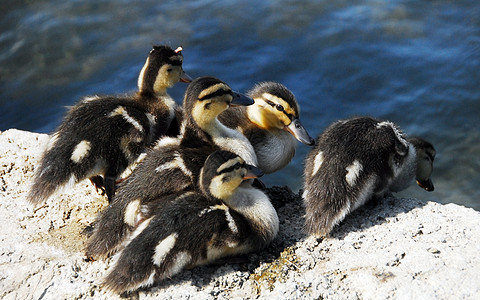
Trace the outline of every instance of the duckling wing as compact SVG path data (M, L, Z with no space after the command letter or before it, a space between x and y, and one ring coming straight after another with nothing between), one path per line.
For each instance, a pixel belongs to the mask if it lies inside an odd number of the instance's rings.
M245 239L245 227L237 214L231 215L227 206L220 201L211 201L196 193L191 192L179 196L168 204L157 210L155 214L136 229L124 250L120 253L111 271L106 278L105 284L108 289L120 293L137 289L140 287L152 285L154 281L173 276L186 267L190 267L209 262L219 257L235 253L241 250L242 243Z
M194 189L197 182L201 167L211 150L210 148L179 148L175 145L159 147L150 151L129 176L119 185L113 201L105 210L98 219L96 223L96 228L88 243L86 255L93 258L105 256L113 252L137 224L139 221L150 218L154 210L159 209L171 201L169 195ZM141 212L139 209L141 204L143 208Z
M128 165L134 161L150 142L151 122L148 117L139 106L129 99L110 97L100 97L87 101L82 101L70 110L61 124L54 133L50 144L45 151L40 166L37 171L28 199L33 203L39 203L44 201L52 195L56 190L70 182L73 184L91 176L100 175L111 177L114 181Z

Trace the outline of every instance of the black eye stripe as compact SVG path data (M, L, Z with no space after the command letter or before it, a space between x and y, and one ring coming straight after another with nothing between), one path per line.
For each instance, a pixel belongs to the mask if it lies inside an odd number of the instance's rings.
M284 113L289 119L290 121L293 120L293 115L286 112L284 108L283 110L279 111ZM272 101L268 100L266 100L266 103L273 107L276 107L277 104Z
M275 107L276 104L272 101L268 100L266 100L266 103L273 107Z
M201 98L198 99L202 101L204 100L220 96L227 95L232 95L233 97L233 92L230 90L229 90L220 89L212 93L206 95Z
M236 165L231 166L220 171L219 174L227 173L232 171L236 169L237 166L238 168L238 166L242 168L245 168L245 163L242 164L238 163L234 164Z

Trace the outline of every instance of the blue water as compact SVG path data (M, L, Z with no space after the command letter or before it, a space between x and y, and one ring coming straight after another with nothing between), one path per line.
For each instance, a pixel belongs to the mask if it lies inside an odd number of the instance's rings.
M316 136L333 121L355 115L369 115L395 121L410 135L421 135L436 145L437 155L433 177L436 188L431 194L413 186L400 194L443 203L457 203L480 210L480 58L480 2L476 1L274 1L87 1L8 1L2 1L0 24L0 131L12 128L48 133L58 126L65 112L65 106L72 105L82 96L100 93L116 94L135 91L138 73L152 44L167 43L173 47L184 46L184 69L192 76L213 75L227 82L236 90L245 91L258 81L273 80L283 83L295 94L301 105L301 120L312 136ZM288 167L277 173L263 177L267 185L289 185L294 191L302 187L302 159L310 148L300 143L296 157ZM186 85L179 84L169 93L180 102Z

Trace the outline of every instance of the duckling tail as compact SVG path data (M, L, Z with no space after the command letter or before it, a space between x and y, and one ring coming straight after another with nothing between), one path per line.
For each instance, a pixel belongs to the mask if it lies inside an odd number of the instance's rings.
M72 185L77 181L76 178L71 171L69 165L64 163L58 159L55 154L50 151L47 151L42 159L41 165L35 174L34 179L27 198L29 202L36 206L46 201L59 189L67 185Z

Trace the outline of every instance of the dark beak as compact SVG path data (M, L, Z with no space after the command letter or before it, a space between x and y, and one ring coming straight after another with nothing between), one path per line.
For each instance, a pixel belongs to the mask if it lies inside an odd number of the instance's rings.
M180 81L186 83L190 83L192 80L193 79L182 70L182 73L180 77Z
M254 104L254 100L253 99L242 94L241 93L233 92L232 96L233 98L230 104L230 106L248 106Z
M247 173L243 178L244 180L249 179L256 178L260 177L264 175L264 172L260 169L256 167L251 165L247 165Z
M434 191L434 187L433 183L430 178L429 179L421 181L418 180L416 181L418 185L419 186L429 192Z
M289 126L285 126L285 128L284 129L289 132L299 141L304 144L312 146L315 144L315 140L311 137L301 123L299 119L293 119Z

